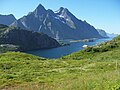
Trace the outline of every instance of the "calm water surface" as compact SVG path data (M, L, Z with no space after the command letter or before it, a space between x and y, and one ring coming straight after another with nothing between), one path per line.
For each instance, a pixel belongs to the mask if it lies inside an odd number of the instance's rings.
M42 57L47 58L61 58L59 57L64 56L70 54L74 52L76 52L83 49L82 46L85 45L92 46L97 44L100 43L107 41L112 40L112 38L103 38L105 39L100 39L96 40L93 42L81 42L71 43L70 46L59 47L57 48L42 50L37 50L25 52L27 53Z

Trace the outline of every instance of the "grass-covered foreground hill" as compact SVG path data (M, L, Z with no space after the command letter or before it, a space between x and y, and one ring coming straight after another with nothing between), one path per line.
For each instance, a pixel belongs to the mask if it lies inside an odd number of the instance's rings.
M61 58L56 60L50 60L31 55L18 52L11 52L5 53L0 55L0 90L120 90L120 36L113 40L93 47L90 47L82 51L77 52L67 56Z

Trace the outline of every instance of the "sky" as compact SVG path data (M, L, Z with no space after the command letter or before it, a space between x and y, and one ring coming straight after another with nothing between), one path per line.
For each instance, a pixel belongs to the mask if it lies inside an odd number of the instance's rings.
M4 15L11 14L12 14L18 19L32 11L40 4L41 4L47 9L52 9L54 11L58 10L60 7L64 7L69 9L69 11L73 13L78 19L85 20L90 24L94 26L97 29L102 29L109 33L113 33L120 34L120 0L0 0L0 14Z

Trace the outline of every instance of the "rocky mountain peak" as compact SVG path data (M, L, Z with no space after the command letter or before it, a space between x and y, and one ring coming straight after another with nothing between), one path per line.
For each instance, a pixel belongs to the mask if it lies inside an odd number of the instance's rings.
M34 11L35 15L41 15L46 13L46 9L44 7L44 5L43 7L40 3L38 6Z
M59 10L58 10L55 12L57 16L58 16L66 20L70 20L68 21L72 20L77 19L67 8L61 7L60 6Z
M39 4L36 9L45 9L43 5L41 4Z
M64 9L64 7L60 7L58 11L59 15Z
M47 12L47 17L49 15L50 16L54 16L55 18L55 13L50 9L48 9Z
M12 14L7 15L13 17L15 16Z
M70 11L66 8L62 7L60 7L58 11L57 9L56 13L59 15L62 15Z
M54 12L50 9L47 10L40 4L33 12L26 16L26 19L23 18L25 17L23 17L18 20L17 19L17 24L15 23L11 25L13 26L17 26L25 29L29 29L35 31L44 33L51 37L56 39L56 37L57 37L62 40L63 39L79 39L96 38L100 38L103 36L100 36L96 29L94 27L87 23L80 20L73 15L67 8L62 7L58 8L60 9Z

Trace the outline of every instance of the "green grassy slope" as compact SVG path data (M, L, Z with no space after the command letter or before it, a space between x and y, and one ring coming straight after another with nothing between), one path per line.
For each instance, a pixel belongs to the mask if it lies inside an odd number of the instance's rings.
M109 42L102 44L98 46L90 47L82 51L77 52L67 56L61 58L56 60L50 60L31 55L18 52L11 52L5 53L0 55L0 89L11 90L120 90L120 36Z

